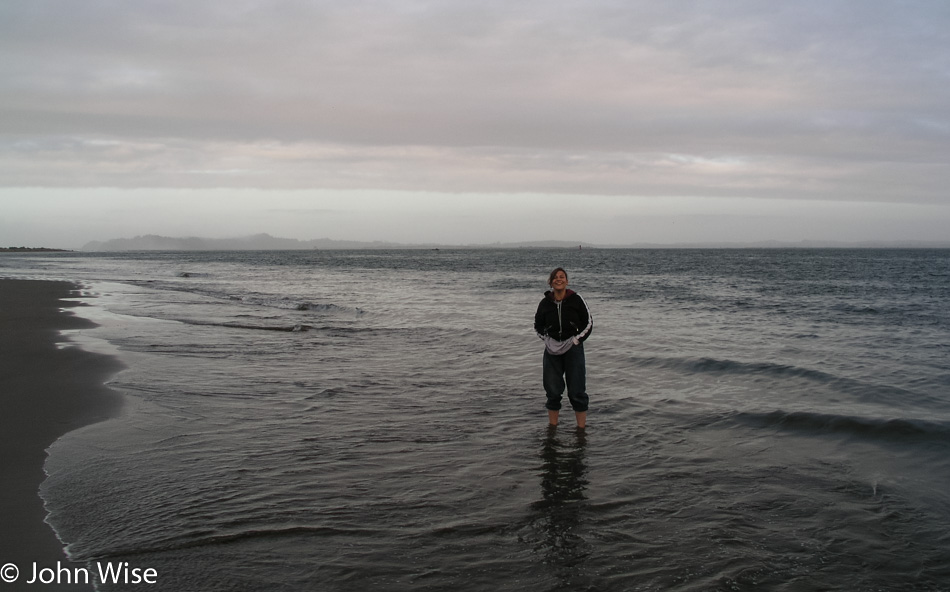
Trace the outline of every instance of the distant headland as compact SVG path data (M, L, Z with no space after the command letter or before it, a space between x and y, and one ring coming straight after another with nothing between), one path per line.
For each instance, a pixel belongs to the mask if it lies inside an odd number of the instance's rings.
M20 247L0 247L0 252L70 252L66 249L49 248L43 247L26 247L22 246Z
M361 241L339 240L326 238L305 240L275 237L266 233L234 238L175 237L149 235L89 242L80 250L88 252L143 251L211 251L234 250L312 250L316 249L337 250L390 249L498 249L521 248L629 248L652 249L743 249L796 248L807 249L830 248L919 248L923 249L940 248L950 248L950 241L875 241L853 242L831 241L797 241L720 242L601 244L582 242L554 241L500 242L480 244L447 244L431 243L413 244L379 241Z
M593 244L561 241L542 241L518 243L464 244L418 243L404 243L381 241L363 241L341 240L325 238L308 240L303 240L275 237L265 233L244 237L228 238L172 237L156 235L147 235L103 241L93 241L84 245L80 250L90 252L139 251L211 251L234 250L359 250L378 249L488 249L530 247L537 248L596 248L602 246Z

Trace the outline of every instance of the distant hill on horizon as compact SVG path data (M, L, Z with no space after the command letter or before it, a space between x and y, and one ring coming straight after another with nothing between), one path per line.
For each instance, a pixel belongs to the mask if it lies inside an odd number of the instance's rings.
M950 248L950 241L866 241L862 242L812 241L789 242L785 241L733 242L657 243L635 243L623 245L601 245L583 242L553 241L538 241L452 245L431 243L412 244L380 241L358 241L338 240L326 238L306 240L275 237L265 233L250 236L230 238L170 237L155 235L145 235L101 241L91 241L80 249L86 252L146 251L279 250L331 250L358 249L505 248L628 248L663 249L684 248Z
M498 243L471 245L452 245L429 243L414 244L379 241L351 241L324 238L320 239L304 240L275 237L265 233L250 236L230 238L170 237L155 235L146 235L102 241L92 241L84 245L80 250L89 252L140 251L162 250L166 251L211 250L280 250L349 249L408 249L455 248L510 248L527 247L576 248L580 246L591 248L598 247L587 243L575 243L563 241L542 241L519 243Z
M394 248L400 246L396 243L347 241L326 239L318 239L307 241L276 237L264 233L250 236L230 238L170 237L155 235L149 235L90 242L82 247L81 251L109 251L166 250L170 251L181 250L299 250L324 249L379 248Z
M21 246L19 247L4 247L0 248L0 252L69 252L68 249L53 248L41 247L29 247Z

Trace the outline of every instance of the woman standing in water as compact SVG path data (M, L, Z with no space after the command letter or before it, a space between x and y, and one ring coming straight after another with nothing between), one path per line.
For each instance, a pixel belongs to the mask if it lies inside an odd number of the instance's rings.
M593 321L586 303L580 295L568 288L568 276L563 268L558 267L551 272L548 281L551 290L547 291L538 307L535 318L535 330L545 343L543 358L543 384L547 397L547 406L550 425L557 425L563 392L566 386L569 400L576 415L578 428L585 428L589 398L586 392L586 370L583 343L591 333Z

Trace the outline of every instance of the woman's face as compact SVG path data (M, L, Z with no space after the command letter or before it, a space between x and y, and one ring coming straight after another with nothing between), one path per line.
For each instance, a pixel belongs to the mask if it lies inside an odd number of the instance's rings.
M566 274L562 271L558 271L555 275L551 282L551 286L555 291L559 291L565 289L568 284L568 280Z

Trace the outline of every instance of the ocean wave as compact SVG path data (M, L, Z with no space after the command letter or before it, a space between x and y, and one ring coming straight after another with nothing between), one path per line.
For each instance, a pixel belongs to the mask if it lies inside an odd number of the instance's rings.
M640 367L653 367L680 371L686 373L756 374L760 374L778 377L796 377L826 383L841 379L823 371L769 362L743 362L726 359L718 359L706 357L694 358L675 358L647 357L631 359L634 365Z
M243 304L287 310L308 311L330 314L341 313L362 315L366 312L358 307L348 307L330 303L318 303L286 297L249 295L239 296L231 295L229 299Z
M751 375L779 380L786 379L798 379L820 384L840 393L854 395L864 401L873 400L896 404L941 404L941 401L929 395L887 384L874 383L838 375L821 370L771 362L744 362L733 360L704 357L698 358L679 358L645 357L631 359L632 364L637 367L650 367L671 370L687 374Z
M533 277L528 279L520 278L507 277L503 278L499 278L490 282L486 286L486 290L492 291L499 290L512 290L516 291L523 290L533 290L537 291L539 295L543 292L543 283L539 284L538 279Z
M218 301L225 301L249 306L287 310L307 311L329 315L362 315L367 312L359 307L352 307L334 303L314 302L305 299L287 295L254 293L238 294L222 291L219 287L200 282L193 284L182 282L170 282L150 279L142 281L129 280L127 283L165 292L175 292L196 295ZM210 277L210 274L195 272L178 272L177 278L197 279Z
M338 388L327 388L308 396L303 400L310 401L318 401L330 397L346 394L345 390ZM315 440L319 440L322 438L312 438ZM303 440L310 440L310 438L306 438Z
M103 560L113 557L133 557L139 555L179 550L219 546L250 539L271 539L292 537L335 536L343 535L348 537L359 536L371 537L378 535L378 530L353 526L342 528L326 526L295 525L282 527L250 529L233 532L222 532L212 529L179 533L168 537L147 542L131 542L125 547L107 548L97 552L94 557L86 556L76 552L71 556L73 560Z
M191 319L179 321L185 324L200 326L208 326L261 331L296 332L308 331L314 329L313 325L303 324L298 324L290 325L286 324L274 325L266 325L226 322L216 322L202 321Z
M791 431L824 434L833 434L865 438L896 441L927 442L950 444L950 423L909 418L880 418L796 411L775 411L766 413L740 412L732 416L733 420L741 424L762 428L778 428Z
M865 304L860 304L842 303L831 306L831 310L839 312L858 314L878 314L882 311L877 307Z

